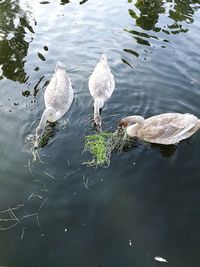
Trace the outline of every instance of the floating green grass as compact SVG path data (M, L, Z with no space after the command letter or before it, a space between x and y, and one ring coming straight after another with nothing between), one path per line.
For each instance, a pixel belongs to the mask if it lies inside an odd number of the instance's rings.
M102 165L109 166L110 164L110 160L112 151L116 149L121 152L124 142L125 144L125 138L115 133L103 132L100 133L95 135L89 135L85 137L85 144L84 151L88 151L92 154L93 158L91 161L84 162L84 164L86 164L89 166L95 166Z

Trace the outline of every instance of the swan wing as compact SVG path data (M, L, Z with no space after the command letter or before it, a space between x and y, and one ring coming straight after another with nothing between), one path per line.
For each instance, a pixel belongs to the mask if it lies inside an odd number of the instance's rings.
M194 123L191 124L184 127L178 127L172 124L170 124L162 126L154 126L143 128L139 131L140 136L150 142L154 140L154 141L158 140L160 143L164 143L168 141L166 140L172 140L172 143L177 143L173 140L177 140L178 141L182 136L195 127L196 124Z
M74 96L73 88L72 88L70 79L64 69L60 68L57 68L56 71L53 76L45 91L44 96L45 103L46 107L53 107L56 112L50 120L54 121L60 118L68 111L72 104Z
M195 123L192 123L188 125L183 128L179 128L175 127L177 128L177 134L176 132L175 136L177 139L182 137L188 132L193 129L196 125ZM173 125L172 127L174 127Z
M168 125L169 124L175 127L182 128L183 128L192 123L198 123L198 119L197 117L193 115L188 113L184 114L176 113L164 113L162 114L153 116L145 120L145 125L162 126Z
M89 79L89 89L90 93L94 99L97 98L102 98L104 101L108 99L112 94L114 90L115 86L115 82L113 74L111 72L109 67L107 63L106 64L102 64L100 63L102 62L98 63Z
M162 126L153 126L153 125L150 127L143 127L139 132L140 136L144 138L149 140L153 139L168 138L172 136L177 133L177 128L171 125L166 126L168 127Z
M92 79L92 77L89 81L89 86L90 94L91 94L93 98L101 98L105 100L109 98L112 94L114 90L115 85L114 80L115 79L109 79L108 77L103 79L99 78L101 77L96 77L96 79Z
M138 137L139 137L149 142L155 143L166 144L173 144L178 143L178 142L191 136L195 131L199 129L199 121L197 117L191 114L169 113L166 113L158 115L149 118L145 120L145 122L143 126L138 132Z
M70 80L64 70L59 69L53 76L48 85L45 91L44 96L46 106L51 106L57 109L61 106L67 103L69 96L70 93L72 89Z

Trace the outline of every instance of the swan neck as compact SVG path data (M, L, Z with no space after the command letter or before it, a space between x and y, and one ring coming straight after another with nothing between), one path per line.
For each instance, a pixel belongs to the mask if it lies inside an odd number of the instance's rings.
M103 104L103 100L99 99L95 99L94 104L94 116L99 116L100 114L100 110L103 106L104 102Z
M53 108L48 107L48 108L45 109L42 115L40 122L38 126L39 127L44 129L47 121L50 115L52 114Z
M54 109L50 107L49 107L45 109L40 120L39 124L36 129L36 138L34 146L36 148L38 148L40 141L40 139L42 135L44 132L47 121L50 115L51 117L52 113L53 111L54 113Z
M129 124L129 126L127 128L127 134L133 137L136 136L137 136L137 134L140 129L140 127L141 129L143 125L145 120L144 119L143 117L139 116L132 116L128 118Z
M145 119L141 116L135 115L136 116L131 116L127 118L129 125L136 124L140 127L142 127L144 123Z

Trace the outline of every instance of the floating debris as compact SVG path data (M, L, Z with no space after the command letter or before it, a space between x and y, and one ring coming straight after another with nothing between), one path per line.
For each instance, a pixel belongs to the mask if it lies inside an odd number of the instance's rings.
M26 228L27 227L23 227L22 230L21 236L20 239L22 240L24 236L24 232Z
M167 263L168 261L165 259L161 257L157 256L154 257L154 258L156 261L163 262Z
M89 179L87 178L86 180L84 175L83 174L83 183L86 189L89 190L88 183Z
M47 197L42 203L40 206L36 215L37 222L39 227L42 228L42 227L39 221L39 215L40 211L45 203L48 199Z
M54 179L57 179L52 175L44 171L43 172L44 174L52 179L56 180Z

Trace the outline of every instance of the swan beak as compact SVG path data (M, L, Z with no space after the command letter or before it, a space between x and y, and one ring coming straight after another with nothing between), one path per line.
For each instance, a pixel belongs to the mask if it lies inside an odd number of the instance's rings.
M120 133L121 133L125 130L124 129L122 126L118 126L117 130L117 134Z

